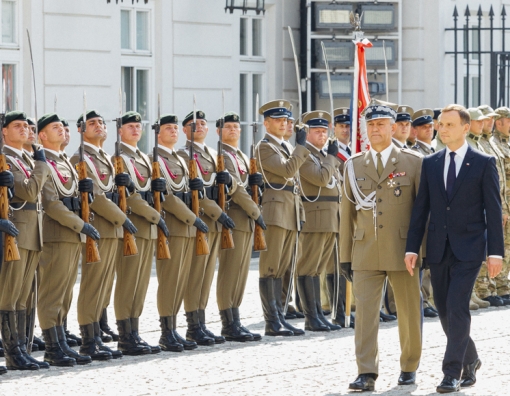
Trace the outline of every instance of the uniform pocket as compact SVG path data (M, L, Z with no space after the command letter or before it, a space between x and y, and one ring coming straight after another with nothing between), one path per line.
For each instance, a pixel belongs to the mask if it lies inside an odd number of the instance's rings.
M392 183L388 183L388 187L387 188L390 194L389 200L390 204L399 204L407 202L411 199L411 180L406 175L401 177L393 178Z

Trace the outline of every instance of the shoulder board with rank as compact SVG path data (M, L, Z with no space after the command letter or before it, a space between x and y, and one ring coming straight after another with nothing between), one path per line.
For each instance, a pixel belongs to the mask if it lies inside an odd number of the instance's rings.
M408 154L410 154L417 157L422 158L423 156L422 154L418 152L413 150L413 149L406 148L402 148L401 151L402 152Z
M348 159L351 160L355 158L357 158L365 154L367 152L363 151L352 155L350 155L352 156Z

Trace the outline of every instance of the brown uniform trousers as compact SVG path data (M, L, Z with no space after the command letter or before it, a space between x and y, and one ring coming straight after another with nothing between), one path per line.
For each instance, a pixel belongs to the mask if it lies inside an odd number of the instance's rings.
M4 146L3 150L14 177L14 185L15 195L10 202L13 207L11 220L20 232L16 239L20 257L19 261L3 262L0 272L0 310L9 311L16 311L25 310L28 298L32 289L32 284L41 253L43 243L42 236L42 210L35 205L38 201L40 205L39 194L50 173L49 165L39 161L35 162L25 153L21 154L8 146ZM24 208L18 208L24 204Z
M301 167L300 174L303 202L307 220L300 234L299 241L299 254L296 268L297 276L308 276L315 277L320 275L325 269L330 255L335 249L335 242L338 236L340 217L340 199L341 195L338 170L339 161L330 155L325 155L315 147L308 143L306 147L310 150L310 154Z
M40 282L38 300L38 314L40 326L43 330L62 325L70 309L73 293L73 288L76 281L81 248L85 236L79 233L83 229L84 221L79 217L79 213L69 210L61 200L67 196L57 186L60 180L58 173L62 178L64 189L72 190L68 196L77 197L77 176L72 165L63 154L59 155L46 149L45 153L49 165L56 170L46 182L43 187L42 194L42 200L45 213L43 224L44 232L43 236L44 242L39 268L40 274Z
M119 321L131 318L139 318L142 313L150 278L155 245L157 237L157 224L161 217L159 213L151 207L143 197L147 193L135 187L135 192L128 197L127 205L131 212L128 216L138 230L136 234L136 243L139 255L135 256L123 256L123 240L119 238L116 261L116 268L117 280L114 295L114 304L116 319ZM152 166L149 158L135 147L121 143L121 155L125 155L127 158L122 157L124 161L124 169L130 173L131 178L141 189L150 188Z
M282 278L291 262L296 246L296 238L300 225L300 221L305 221L305 215L298 188L296 177L300 168L309 154L308 149L298 144L293 151L289 144L284 143L286 150L271 135L266 133L265 137L257 144L255 152L257 161L257 166L263 175L266 186L262 200L262 214L267 227L265 234L267 246L267 250L260 253L259 272L261 278Z
M189 274L192 257L194 253L194 245L196 230L193 226L196 216L176 194L182 194L188 192L188 169L184 160L177 155L175 151L171 153L167 148L159 147L160 168L162 169L162 176L167 179L168 193L162 206L165 213L165 220L170 234L168 239L171 259L157 260L156 265L158 281L157 300L157 306L160 317L176 316L181 306ZM177 190L172 187L181 183L185 182L181 189ZM171 180L168 180L169 175Z
M209 232L207 236L210 254L201 256L193 255L188 281L184 296L184 307L186 312L193 312L199 310L204 310L207 306L208 300L216 266L216 262L220 248L221 242L221 226L217 221L222 211L215 201L210 199L206 200L201 200L201 211L207 216L201 217L209 228ZM216 170L216 163L217 155L216 151L206 146L203 149L194 143L194 148L196 155L198 176L202 178L206 186L206 190L210 190L214 183L214 177ZM189 146L191 142L187 141L186 146L177 152L187 163L189 160ZM233 180L232 188L233 192L237 186Z
M344 176L345 189L347 196L343 196L341 205L340 254L340 262L352 262L353 278L353 290L356 302L355 347L358 373L378 373L378 365L379 361L377 340L382 288L387 276L393 288L398 314L398 325L401 351L400 364L402 371L413 372L417 369L421 355L421 311L420 284L417 267L412 278L407 271L404 262L406 238L413 204L418 191L421 171L421 157L407 149L398 149L392 145L390 155L381 175L379 177L370 151L353 156L346 164ZM372 210L357 210L351 187L349 164L352 160L354 178L361 193L367 196L375 191L376 213L376 220ZM389 174L401 173L399 177L388 178Z
M83 326L92 323L99 322L104 306L109 304L105 300L113 282L112 274L114 273L116 255L118 244L118 238L123 236L123 230L122 225L126 219L125 215L116 204L109 199L106 194L112 194L113 186L107 190L109 183L113 182L115 171L109 155L102 150L87 143L84 144L85 156L92 162L87 164L87 175L94 183L94 199L90 206L93 217L91 223L100 234L101 238L98 242L98 249L101 261L97 263L87 264L84 259L85 255L85 246L82 247L82 259L80 287L77 304L79 325ZM77 151L70 160L74 166L79 162L79 154Z
M220 251L216 294L219 311L231 308L237 308L241 305L249 271L252 247L252 239L254 227L254 222L260 215L260 211L257 205L246 191L249 171L249 158L237 148L224 144L224 156L226 168L237 182L239 186L232 195L227 212L228 216L232 218L236 226L232 231L235 248Z

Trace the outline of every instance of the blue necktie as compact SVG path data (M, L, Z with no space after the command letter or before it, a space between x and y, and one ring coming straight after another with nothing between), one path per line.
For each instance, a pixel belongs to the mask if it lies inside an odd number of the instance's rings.
M450 162L447 175L446 191L449 201L452 197L455 183L456 179L456 174L455 157L456 153L452 151L451 153L450 151Z

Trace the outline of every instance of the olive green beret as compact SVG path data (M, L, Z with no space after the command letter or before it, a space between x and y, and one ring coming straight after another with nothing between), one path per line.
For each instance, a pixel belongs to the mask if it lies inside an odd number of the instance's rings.
M161 126L167 124L178 124L178 119L177 115L171 114L167 114L160 117L160 124Z
M224 119L224 123L233 122L241 123L240 122L240 116L236 113L232 111L225 113L225 114L223 118ZM221 118L216 121L216 127L219 128L221 124L221 120L223 120Z
M61 120L57 114L55 113L50 113L43 115L38 121L37 126L38 124L38 131L40 131L46 127L48 125L55 122L61 122Z
M33 118L27 118L27 123L28 121L29 126L36 126L35 122Z
M22 121L27 121L27 117L25 113L21 111L10 111L12 112L8 112L5 116L3 127L7 127L11 122L19 120Z
M133 111L129 111L122 115L121 121L122 125L124 125L130 123L141 123L142 119L140 114L137 112Z
M182 126L184 126L191 120L193 120L193 111L189 113L188 113L182 122ZM196 113L196 119L202 119L207 121L206 116L204 112L200 110L197 110Z
M86 119L101 118L104 120L104 118L95 110L89 110L86 114ZM83 120L83 114L81 114L78 119L77 122L77 126L81 126L80 125Z
M63 126L65 127L69 127L69 124L67 120L66 119L62 119L60 120Z

